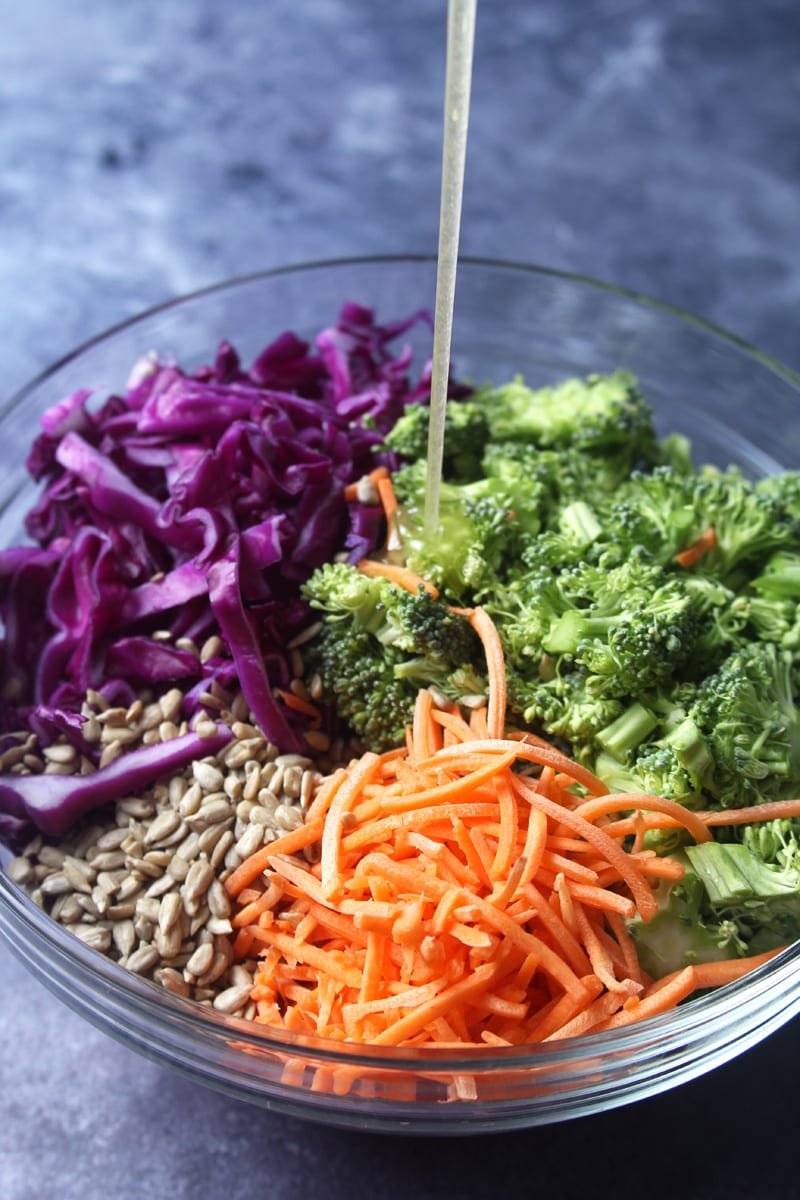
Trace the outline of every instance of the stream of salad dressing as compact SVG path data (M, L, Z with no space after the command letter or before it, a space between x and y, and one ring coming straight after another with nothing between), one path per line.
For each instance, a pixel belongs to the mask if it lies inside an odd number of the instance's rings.
M434 536L438 527L444 432L463 189L477 0L448 0L447 45L440 215L432 364L430 415L425 491L424 526L426 537Z

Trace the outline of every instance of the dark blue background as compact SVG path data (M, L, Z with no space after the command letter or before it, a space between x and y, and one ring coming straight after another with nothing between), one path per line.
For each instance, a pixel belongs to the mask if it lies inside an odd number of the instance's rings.
M0 362L2 399L75 344L148 305L225 277L281 263L365 253L431 252L436 247L445 0L114 0L0 0ZM695 311L800 369L800 10L795 0L493 0L480 0L462 248L475 255L527 261L593 275ZM795 1086L800 1030L796 1023L714 1075L634 1107L528 1133L445 1141L400 1140L330 1131L261 1112L194 1087L110 1042L49 997L0 947L0 1197L98 1200L117 1193L141 1200L251 1197L475 1197L546 1192L560 1200L642 1189L654 1197L771 1197L800 1195L793 1159L800 1108Z

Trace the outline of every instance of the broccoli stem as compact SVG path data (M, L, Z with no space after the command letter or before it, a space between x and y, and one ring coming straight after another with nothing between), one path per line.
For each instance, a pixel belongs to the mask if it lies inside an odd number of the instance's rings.
M631 705L617 718L596 735L596 740L600 746L620 762L625 761L639 745L659 725L656 718L642 703L636 702Z
M566 612L555 621L544 642L544 647L549 653L558 654L574 655L581 641L587 638L603 636L620 621L618 615L602 616L585 613L574 609Z
M603 528L594 511L585 501L577 500L569 504L562 510L559 520L561 531L579 546L584 548L589 546L603 533Z

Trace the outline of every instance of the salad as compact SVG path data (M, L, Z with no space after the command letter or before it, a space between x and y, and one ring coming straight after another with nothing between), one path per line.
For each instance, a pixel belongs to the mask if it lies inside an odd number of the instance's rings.
M211 365L190 374L150 358L138 363L126 391L99 402L80 390L46 413L27 464L42 493L25 521L30 543L0 552L3 676L0 749L0 834L17 853L9 871L43 907L90 945L176 993L268 1026L381 1045L502 1045L567 1037L637 1021L752 969L800 933L800 729L795 704L800 636L800 473L750 481L735 470L695 465L681 435L658 438L637 381L624 370L532 391L521 379L480 388L451 382L439 531L431 539L422 522L430 372L414 377L402 336L424 313L387 327L354 303L311 345L285 333L245 368L226 342Z

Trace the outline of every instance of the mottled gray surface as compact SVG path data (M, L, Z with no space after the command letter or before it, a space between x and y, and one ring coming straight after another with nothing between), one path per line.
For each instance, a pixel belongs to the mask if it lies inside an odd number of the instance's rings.
M444 0L268 0L114 0L0 0L0 337L4 396L76 343L148 305L228 276L285 262L377 252L432 251L436 243L444 24ZM480 7L462 249L472 254L529 261L597 276L690 308L800 368L800 10L794 0L597 0L484 0ZM604 1191L644 1179L652 1196L791 1196L788 1163L800 1110L792 1084L799 1043L796 1024L711 1077L636 1107L549 1130L455 1143L407 1142L326 1131L258 1111L197 1088L109 1041L53 1000L2 947L0 953L0 1195L3 1200L193 1197L297 1196L477 1197L549 1187L561 1199L585 1194L586 1163L594 1155ZM741 1125L752 1113L769 1148L761 1151Z

